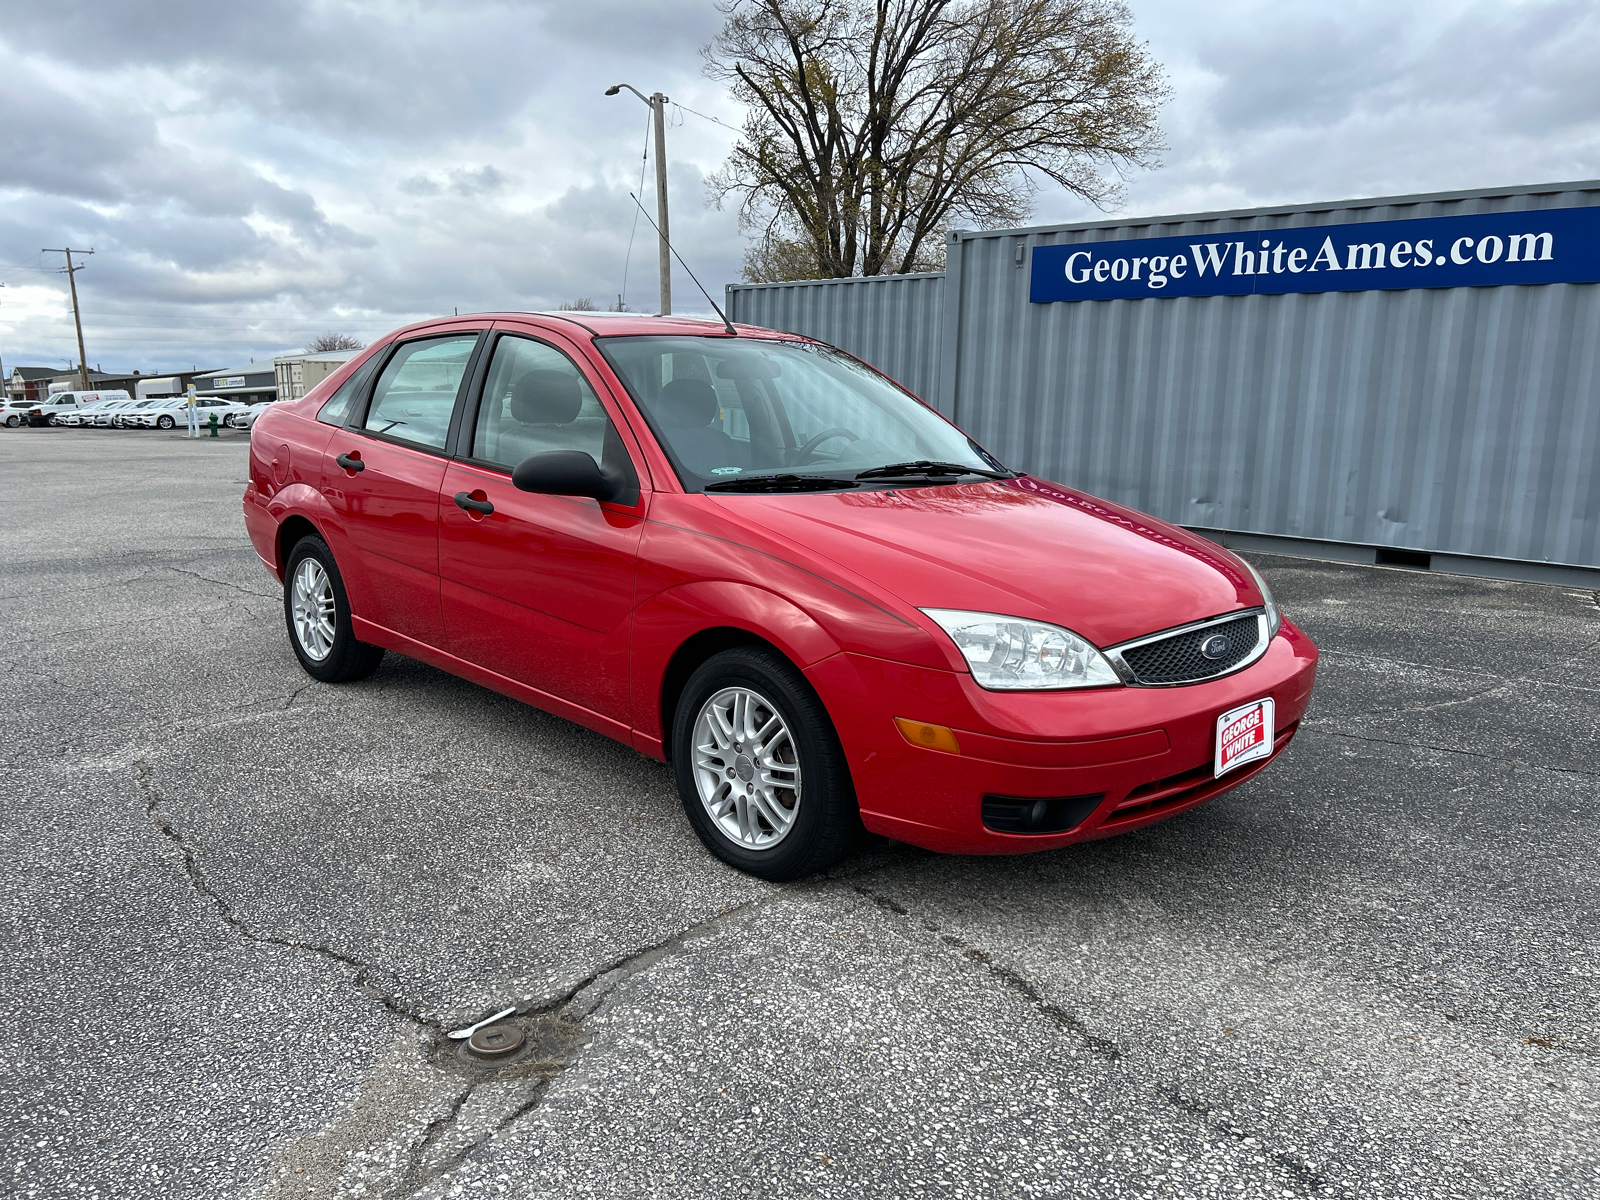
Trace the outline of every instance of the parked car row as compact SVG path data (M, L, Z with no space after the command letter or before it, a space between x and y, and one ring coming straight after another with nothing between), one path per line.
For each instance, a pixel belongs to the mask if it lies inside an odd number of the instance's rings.
M30 426L140 428L172 429L187 422L187 398L182 396L135 400L122 390L96 393L62 393L49 397L46 402L11 400L5 406L5 425L13 428L26 424ZM248 429L253 423L261 406L253 406L215 396L198 396L197 406L201 423L207 426L213 414L220 424L232 428Z

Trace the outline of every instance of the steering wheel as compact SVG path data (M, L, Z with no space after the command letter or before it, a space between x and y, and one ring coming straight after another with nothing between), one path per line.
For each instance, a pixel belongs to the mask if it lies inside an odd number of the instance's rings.
M796 452L793 465L802 465L818 446L827 440L837 437L843 437L854 443L861 438L851 430L835 427L823 431L813 436Z

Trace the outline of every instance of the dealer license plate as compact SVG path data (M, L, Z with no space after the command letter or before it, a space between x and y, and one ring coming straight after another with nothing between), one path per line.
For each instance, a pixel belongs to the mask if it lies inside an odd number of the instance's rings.
M1274 743L1274 701L1270 698L1263 698L1224 713L1217 720L1214 765L1214 777L1220 777L1239 766L1269 756Z

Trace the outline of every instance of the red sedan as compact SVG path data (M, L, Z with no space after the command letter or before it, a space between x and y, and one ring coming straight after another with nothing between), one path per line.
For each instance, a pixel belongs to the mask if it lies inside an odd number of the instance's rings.
M328 683L364 677L390 648L599 731L673 765L687 815L704 843L729 864L774 880L814 872L846 850L860 827L935 851L1023 853L1132 830L1203 803L1258 773L1291 739L1311 696L1318 653L1243 559L1183 529L1054 483L1010 471L928 406L847 354L797 336L683 319L595 314L499 314L425 322L388 335L300 400L273 405L255 425L243 513L258 555L283 585L290 642L306 672Z

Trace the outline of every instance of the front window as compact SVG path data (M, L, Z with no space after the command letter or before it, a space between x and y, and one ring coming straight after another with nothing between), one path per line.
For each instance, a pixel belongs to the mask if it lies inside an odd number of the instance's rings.
M685 488L693 491L778 490L865 486L873 483L946 482L965 476L1005 476L1004 469L951 424L881 376L841 352L811 343L749 339L647 336L600 338L595 342L629 390L671 459Z
M476 420L471 455L475 459L510 469L533 454L564 450L578 450L589 454L598 463L602 461L611 423L594 390L568 357L547 344L507 334L497 342Z

